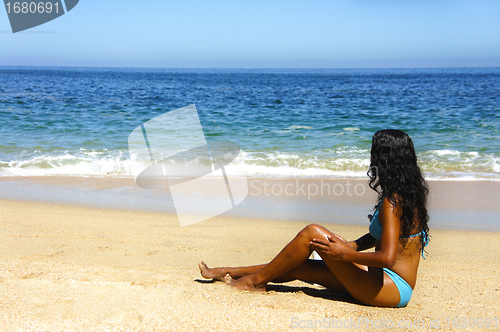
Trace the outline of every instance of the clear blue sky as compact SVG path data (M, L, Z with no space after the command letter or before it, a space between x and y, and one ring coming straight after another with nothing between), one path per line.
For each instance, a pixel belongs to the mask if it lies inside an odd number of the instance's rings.
M478 0L458 1L438 0L402 1L344 0L296 0L200 1L188 0L180 1L80 0L79 4L70 12L53 21L23 32L12 34L6 11L0 7L0 65L65 66L138 67L303 68L456 67L500 66L500 0Z

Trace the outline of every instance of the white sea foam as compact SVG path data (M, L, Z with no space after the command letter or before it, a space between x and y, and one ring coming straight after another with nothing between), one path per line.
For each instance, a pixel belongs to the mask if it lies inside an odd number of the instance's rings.
M359 131L360 129L361 128L353 127L347 127L342 129L345 131L353 132L355 131Z
M227 176L234 177L240 177L244 176L249 177L278 178L296 178L294 177L303 178L366 178L366 171L336 171L310 167L308 168L300 168L284 165L275 167L262 165L236 164L230 164L225 168Z
M77 155L73 155L66 151L62 154L54 155L41 155L22 160L15 160L7 162L0 162L0 176L32 176L55 175L101 176L105 175L118 176L130 176L130 161L124 157L124 153L120 152L114 155L103 155L94 151L84 152Z
M287 128L286 129L290 130L307 129L313 129L313 127L307 126L295 125L293 125Z
M434 154L438 156L460 156L461 154L461 152L457 150L454 150L444 149L442 150L433 150L429 151L430 154Z
M269 152L241 151L239 156L232 162L225 167L227 175L233 177L258 177L281 178L299 177L322 178L367 178L366 172L369 166L369 150L349 147L341 147L337 149L325 149L319 152L306 153L275 151ZM138 160L135 156L131 156L125 151L89 150L81 149L76 153L65 152L46 155L38 153L30 157L10 161L0 160L0 176L76 175L81 176L106 176L123 177L136 176L150 164L149 160ZM462 152L455 150L434 150L422 153L419 157L420 166L426 178L430 180L443 180L464 181L477 179L500 181L500 156L475 152Z

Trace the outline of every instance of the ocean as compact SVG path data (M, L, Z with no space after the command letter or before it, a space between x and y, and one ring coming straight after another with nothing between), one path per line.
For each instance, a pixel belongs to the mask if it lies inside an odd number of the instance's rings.
M284 178L366 178L372 135L380 129L393 128L406 131L413 139L422 171L427 179L500 181L500 68L394 69L187 69L0 67L0 176L69 175L131 177L128 144L128 137L135 128L158 115L192 104L196 106L207 142L227 141L239 144L241 151L236 163L226 170L229 176Z

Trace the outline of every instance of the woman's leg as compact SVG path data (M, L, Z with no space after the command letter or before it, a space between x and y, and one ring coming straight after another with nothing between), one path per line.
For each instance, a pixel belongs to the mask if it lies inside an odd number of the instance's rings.
M307 260L307 261L279 277L271 281L277 283L290 282L288 281L298 280L318 284L339 292L346 293L347 291L323 261L319 260Z
M272 261L261 269L254 273L235 280L226 276L226 282L238 288L238 289L264 291L267 283L282 276L307 261L312 251L313 251L310 245L310 241L314 238L326 238L326 232L331 233L319 225L309 225L299 232L295 238L288 244L284 248Z
M333 260L326 256L322 259L333 277L333 284L339 284L356 299L366 304L382 306L396 306L399 302L399 291L392 281L383 272L381 268L372 268L347 262ZM234 280L230 275L225 277L226 283L243 290L264 291L267 283L274 280L285 280L288 272L292 271L305 263L313 250L309 245L313 238L324 239L333 234L323 227L318 225L309 225L302 230L271 262L255 272ZM323 271L320 275L323 278L329 275ZM331 287L335 290L340 287Z
M254 266L240 267L227 267L209 268L203 261L198 264L202 276L207 279L216 279L221 281L225 281L224 280L225 275L229 274L233 279L237 279L244 276L255 273L256 272L263 268L267 264L258 265Z
M199 265L200 271L203 277L208 279L212 278L224 281L224 278L228 273L232 279L237 279L258 272L264 268L269 264L255 265L257 266L235 267L223 267L210 269L204 262L200 262ZM291 253L291 256L295 257L296 255L295 249L298 241L302 241L304 239L303 235L306 233L312 233L310 230L316 226L321 227L317 225L309 225L300 232L282 251L273 261L280 257L284 253L288 255ZM303 254L297 258L295 266L291 266L290 268L285 268L282 273L275 273L276 277L280 277L287 272L307 261L312 251L309 247L310 239L307 243L307 249L303 250ZM293 278L290 276L284 278L286 279ZM274 277L269 281L274 281ZM289 279L294 280L299 278Z
M336 291L346 292L345 288L341 284L332 273L324 262L319 260L307 260L307 261L281 276L271 281L275 283L282 283L297 280L319 284ZM209 268L204 262L200 262L199 265L200 271L203 277L207 279L215 279L225 281L224 277L228 274L234 279L238 279L247 275L255 273L267 265L266 264L244 267L229 267Z

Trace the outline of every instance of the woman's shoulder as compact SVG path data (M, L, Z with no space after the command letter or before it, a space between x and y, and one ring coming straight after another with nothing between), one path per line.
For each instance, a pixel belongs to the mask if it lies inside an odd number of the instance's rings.
M391 209L395 212L401 210L402 204L402 199L400 195L396 193L392 193L394 194L383 196L379 204L380 207L384 209L390 208Z

